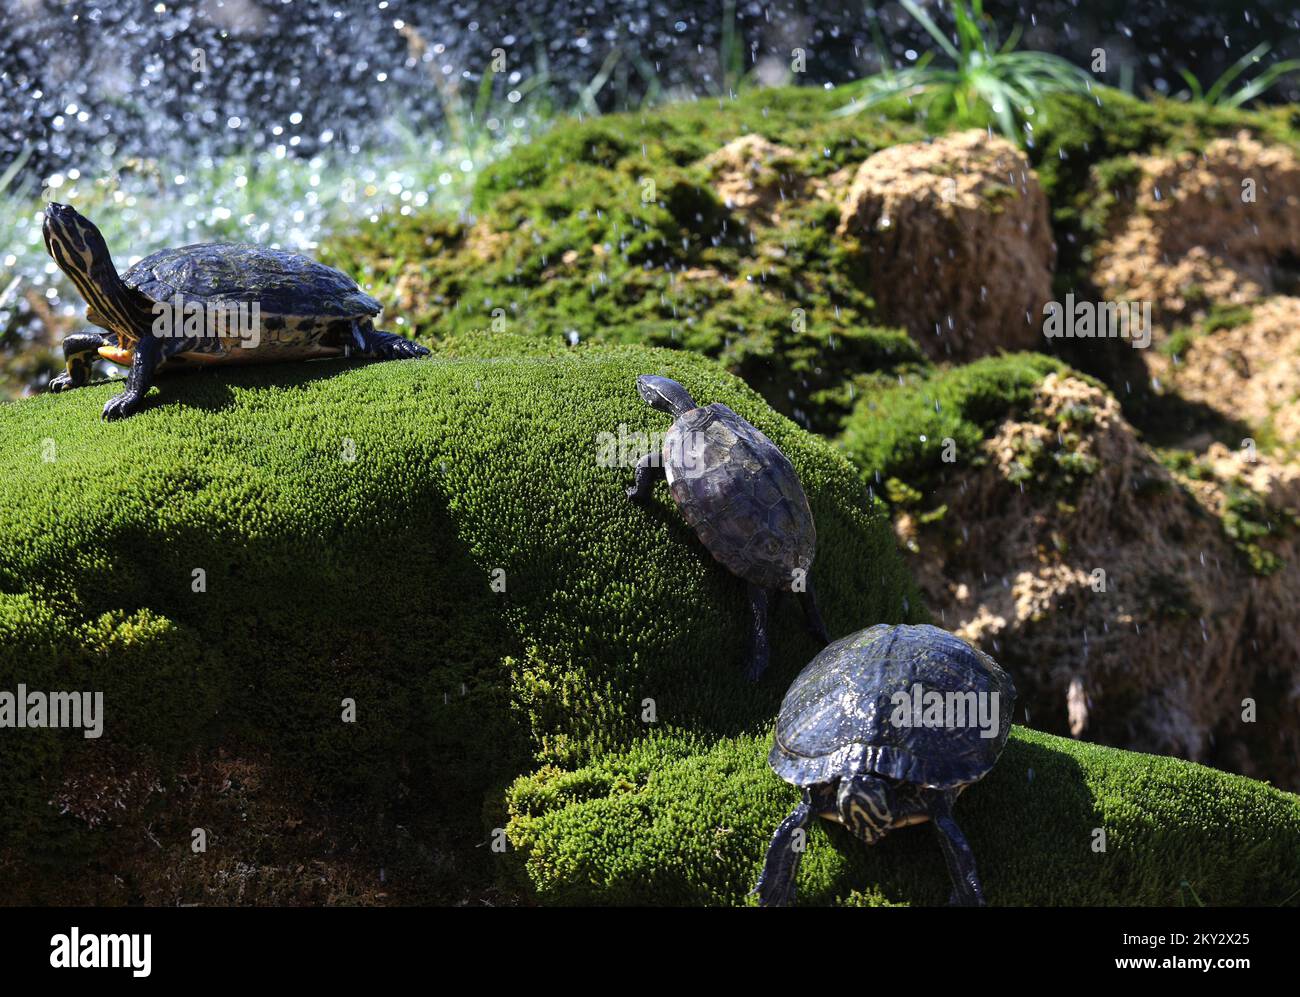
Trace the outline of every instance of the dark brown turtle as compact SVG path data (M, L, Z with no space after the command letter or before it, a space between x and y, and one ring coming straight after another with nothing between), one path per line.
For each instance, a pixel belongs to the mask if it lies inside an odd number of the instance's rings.
M43 232L48 253L88 301L87 319L105 331L85 330L67 337L62 344L67 369L50 381L50 391L61 392L88 384L97 356L129 369L123 391L104 404L103 419L124 419L140 409L159 369L185 366L283 362L334 356L398 359L428 355L428 349L403 337L375 329L373 321L382 308L346 274L301 255L255 245L203 244L155 252L119 275L103 237L95 225L69 206L51 203L46 208Z
M802 831L815 815L842 824L867 845L874 844L891 830L931 820L953 884L951 904L982 905L985 901L972 850L951 812L959 793L991 771L1008 740L1016 694L1012 678L990 657L951 633L930 625L876 625L843 638L820 652L793 682L783 700L768 761L777 776L802 790L802 802L778 827L770 843L756 891L762 906L784 906L794 902L796 873L802 853Z
M816 531L806 496L792 464L768 437L721 402L699 407L681 384L663 376L643 375L637 379L638 392L649 405L676 417L660 451L648 454L637 463L635 484L626 491L632 500L645 500L660 477L666 477L673 500L711 554L733 573L746 581L751 605L751 636L746 675L756 681L767 667L769 652L767 625L769 602L785 590L798 592L810 631L824 644L830 642L816 603L810 572L816 549Z

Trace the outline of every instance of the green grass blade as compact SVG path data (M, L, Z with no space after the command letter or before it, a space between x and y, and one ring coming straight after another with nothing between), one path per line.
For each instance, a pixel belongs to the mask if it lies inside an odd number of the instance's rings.
M1218 104L1227 87L1250 66L1257 62L1271 48L1267 43L1261 43L1244 56L1239 59L1219 77L1205 94L1205 101L1212 105Z
M900 0L901 4L915 20L917 20L943 50L959 65L963 64L962 54L939 28L926 12L922 9L912 0Z

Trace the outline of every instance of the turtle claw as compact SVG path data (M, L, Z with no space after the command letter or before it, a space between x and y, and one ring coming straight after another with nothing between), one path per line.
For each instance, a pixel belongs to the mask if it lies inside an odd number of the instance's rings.
M105 421L118 421L134 414L139 408L141 399L132 392L124 392L109 399L103 409L101 418Z
M47 387L51 393L58 393L76 388L80 386L66 371L57 375L50 380Z
M765 868L750 895L758 896L758 907L789 907L795 905L796 895L796 886L792 872L788 867L783 867L773 875Z
M354 334L354 339L363 357L381 360L410 359L430 355L429 349L404 337L387 332L356 330Z
M783 890L772 888L765 888L765 884L761 881L749 895L758 895L758 907L786 907L793 906L795 901L795 891L792 885Z
M411 359L429 355L429 350L423 346L407 341L396 343L387 344L378 351L380 359Z

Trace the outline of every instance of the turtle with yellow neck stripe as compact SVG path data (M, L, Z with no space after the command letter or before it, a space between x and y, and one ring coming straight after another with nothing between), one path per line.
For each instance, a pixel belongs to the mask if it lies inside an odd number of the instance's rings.
M104 404L103 419L125 419L140 409L159 369L166 367L284 362L339 356L386 360L428 355L426 347L373 326L382 306L344 273L302 255L251 244L200 244L153 253L119 275L104 239L96 226L70 206L52 203L46 207L43 231L47 251L88 302L87 320L104 331L82 330L64 339L65 370L50 381L50 391L63 391L88 384L95 359L101 357L128 369L124 390Z

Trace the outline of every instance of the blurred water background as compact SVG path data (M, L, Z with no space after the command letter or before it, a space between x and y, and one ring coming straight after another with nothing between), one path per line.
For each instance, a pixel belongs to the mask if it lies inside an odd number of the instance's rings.
M557 114L599 114L669 100L724 96L746 87L788 84L829 87L915 62L932 45L917 21L899 4L641 0L481 3L393 0L0 0L0 326L0 395L40 389L52 366L57 338L69 330L82 306L47 257L39 234L44 200L71 201L101 225L121 269L158 248L210 240L257 241L309 252L336 227L388 211L465 210L477 170L544 128ZM1022 28L1021 46L1055 52L1085 66L1098 46L1107 51L1106 83L1136 92L1176 93L1182 68L1210 81L1259 44L1270 45L1269 59L1300 56L1300 7L1284 3L1052 1L985 4L1004 37ZM1300 83L1290 77L1263 98L1278 101L1300 98ZM791 74L791 51L806 51L806 73ZM943 3L925 3L941 19Z

